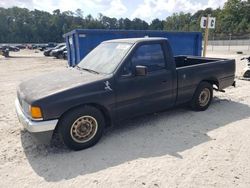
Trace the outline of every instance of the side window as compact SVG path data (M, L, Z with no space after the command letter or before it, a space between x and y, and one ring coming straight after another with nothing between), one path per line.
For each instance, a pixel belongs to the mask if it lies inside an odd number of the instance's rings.
M146 44L148 45L143 45L138 48L132 58L132 63L136 66L138 65L147 66L149 72L160 70L165 68L165 61L163 52L162 47L160 44Z
M122 71L122 75L125 76L131 76L132 74L132 65L131 61L127 61L129 62L125 62L127 63L123 66Z

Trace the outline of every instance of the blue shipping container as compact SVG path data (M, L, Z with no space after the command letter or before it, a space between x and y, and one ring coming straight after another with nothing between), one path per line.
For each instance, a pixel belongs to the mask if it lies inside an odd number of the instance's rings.
M201 56L202 46L202 36L201 32L173 32L142 30L113 30L91 29L77 29L63 35L65 36L68 54L68 62L69 66L74 66L78 64L90 51L103 41L108 40L121 38L125 38L146 37L144 36L151 37L164 37L168 39L173 50L174 55L186 55Z

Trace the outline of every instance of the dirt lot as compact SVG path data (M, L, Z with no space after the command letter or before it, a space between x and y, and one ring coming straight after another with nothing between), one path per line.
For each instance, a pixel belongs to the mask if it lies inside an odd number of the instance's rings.
M105 187L217 187L250 187L250 82L237 79L237 87L227 89L226 93L215 93L215 98L209 109L204 112L193 112L186 108L179 108L160 113L131 120L106 133L96 146L89 149L77 152L70 151L61 145L56 144L49 146L37 145L19 123L15 115L14 102L16 95L16 87L21 81L44 73L66 68L66 61L43 57L41 53L35 53L31 51L25 50L12 55L15 57L6 59L0 56L0 145L0 187ZM221 50L219 54L209 52L209 56L237 58L237 74L240 75L243 65L239 60L242 55L225 52L223 56Z

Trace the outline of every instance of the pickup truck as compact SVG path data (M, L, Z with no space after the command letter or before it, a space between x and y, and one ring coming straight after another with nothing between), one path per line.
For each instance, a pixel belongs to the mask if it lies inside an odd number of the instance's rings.
M16 109L19 120L27 130L39 140L45 142L49 142L54 132L58 132L66 146L74 150L79 150L87 148L94 145L98 142L106 128L122 120L148 113L152 113L173 107L182 104L189 104L192 109L196 111L203 111L207 109L210 104L213 97L213 90L222 91L226 88L235 84L235 60L231 59L221 59L185 56L173 56L171 47L167 38L131 38L127 39L118 39L103 42L94 49L74 68L67 68L59 72L49 73L24 82L20 84L17 90Z

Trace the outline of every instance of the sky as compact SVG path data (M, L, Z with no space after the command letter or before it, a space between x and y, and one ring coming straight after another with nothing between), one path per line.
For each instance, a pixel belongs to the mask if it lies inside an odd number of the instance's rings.
M132 19L136 17L145 20L149 22L156 18L163 19L171 15L176 12L180 12L182 11L186 13L188 12L193 13L200 9L204 9L209 7L214 8L222 7L226 0L0 0L0 7L8 8L13 6L24 7L32 10L35 9L51 12L56 9L60 9L61 11L65 11L69 10L74 11L77 9L82 9L84 16L90 14L95 17L100 13L107 16L112 17L121 18L126 18Z

